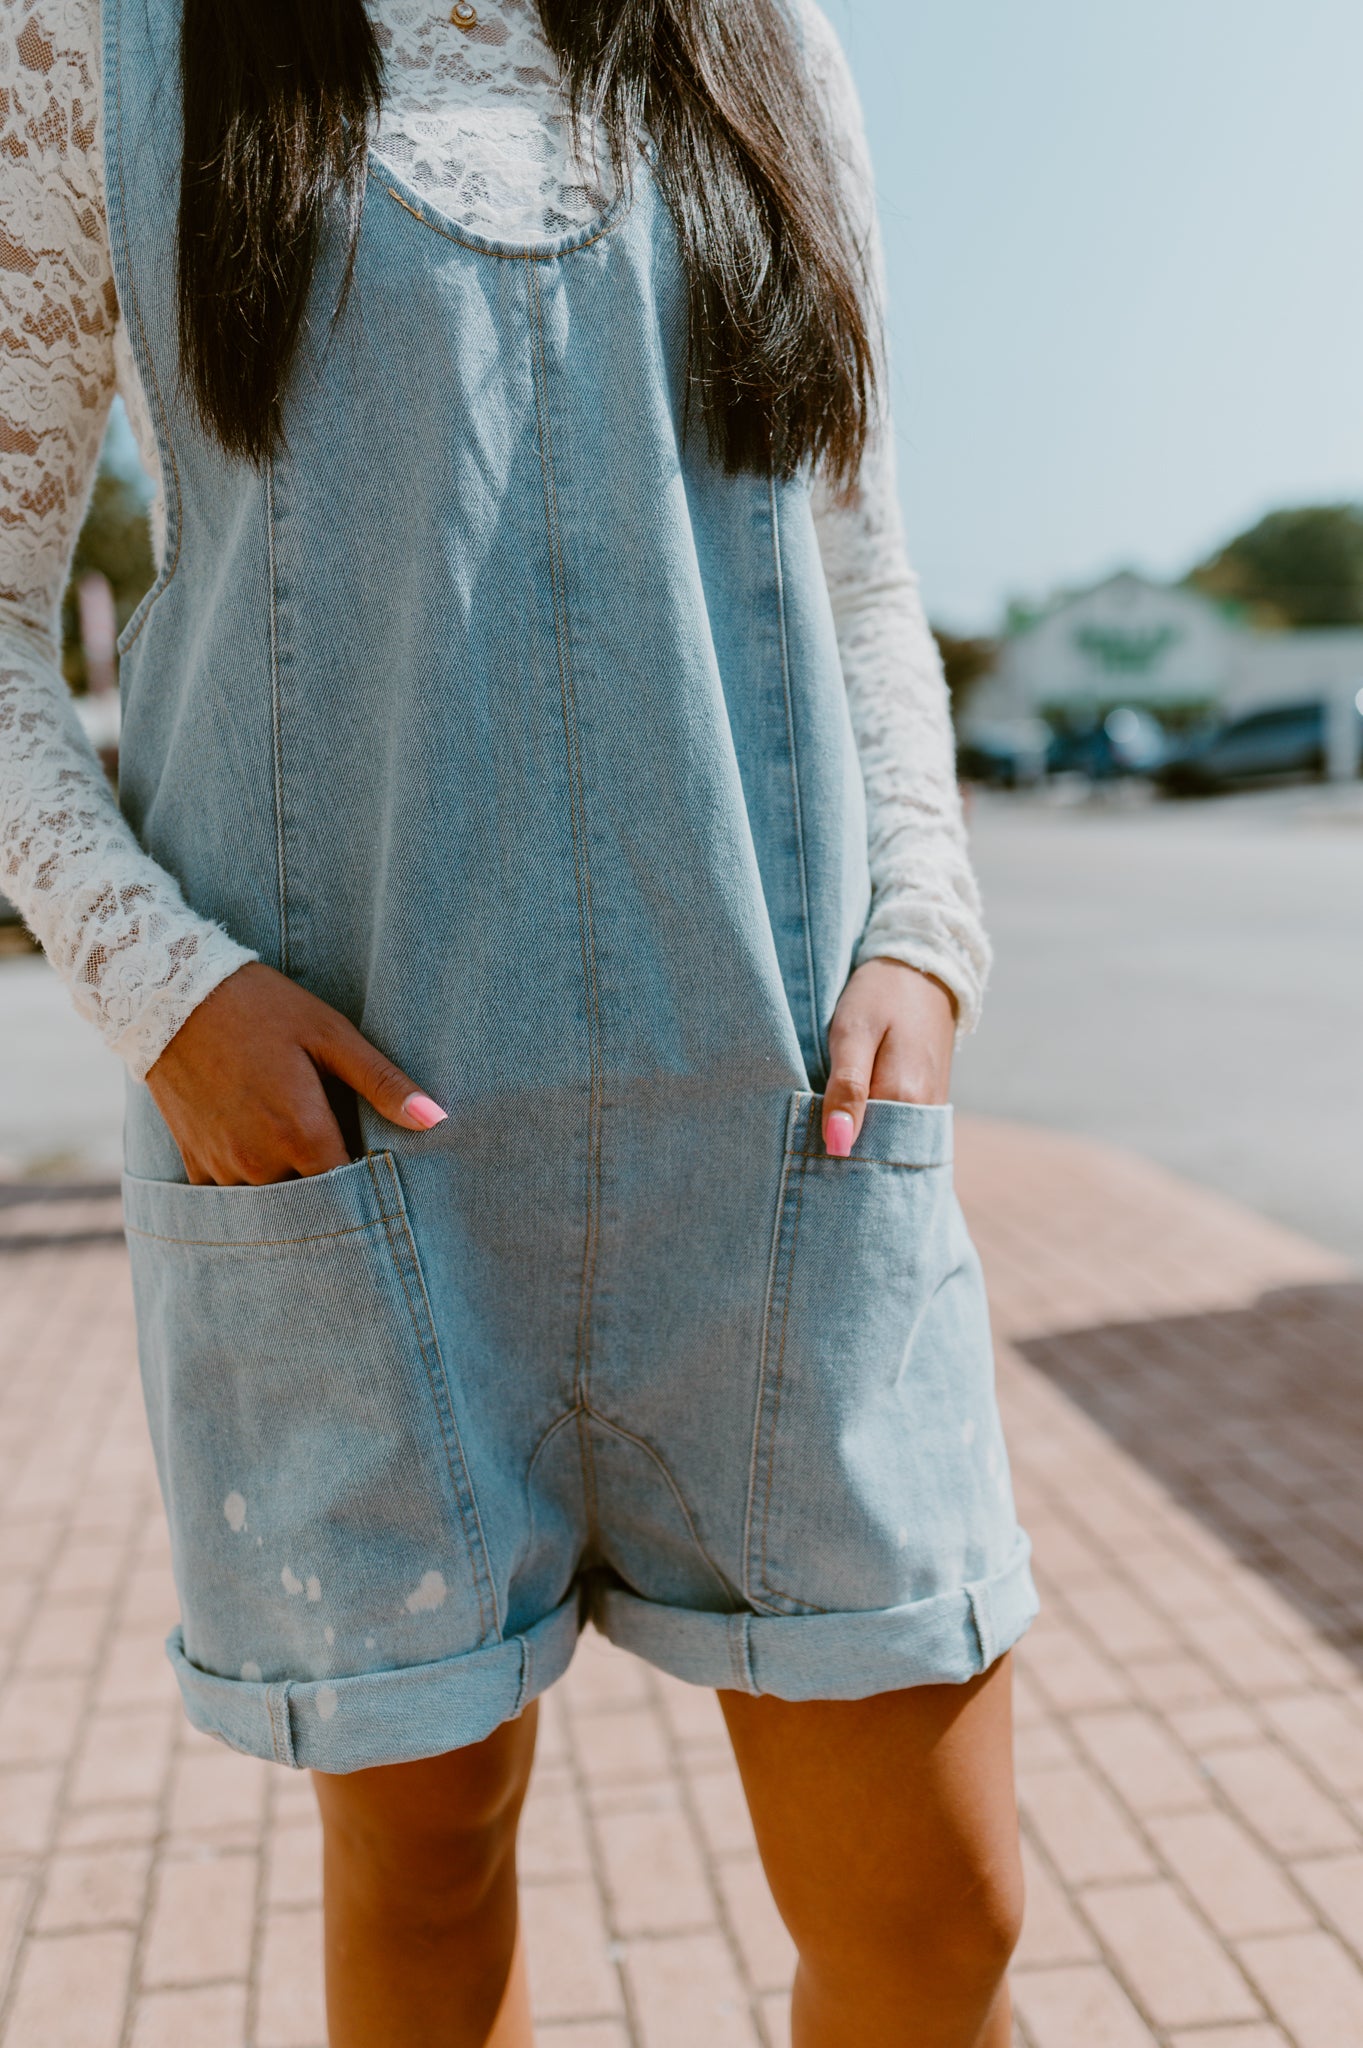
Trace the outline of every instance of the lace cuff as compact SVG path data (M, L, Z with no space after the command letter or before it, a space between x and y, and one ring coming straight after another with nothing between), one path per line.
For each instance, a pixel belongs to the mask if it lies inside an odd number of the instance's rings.
M953 932L942 918L917 923L913 912L891 902L875 906L857 950L854 964L858 966L874 958L897 960L937 979L947 987L957 1003L957 1039L967 1037L978 1027L989 957L977 960L960 932Z
M164 951L173 960L167 981L149 985L145 978L150 948L143 945L140 970L130 977L129 1002L122 1004L118 975L106 975L100 998L100 1022L107 1040L124 1061L134 1079L141 1081L194 1009L227 977L260 956L240 946L220 927L185 916L178 920L178 935ZM84 1007L79 989L74 990L78 1006Z

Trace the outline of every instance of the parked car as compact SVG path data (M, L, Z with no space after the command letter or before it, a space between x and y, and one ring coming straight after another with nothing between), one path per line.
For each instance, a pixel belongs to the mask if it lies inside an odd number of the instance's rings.
M1135 706L1120 706L1086 724L1067 724L1053 734L1047 753L1047 771L1052 774L1081 774L1096 782L1123 776L1153 774L1162 765L1169 749L1164 729L1152 714Z
M957 750L957 769L960 780L997 788L1017 789L1035 786L1045 772L1048 732L1040 720L1020 720L1004 724L972 724L962 733Z
M1257 782L1307 779L1324 775L1327 764L1327 706L1321 701L1304 701L1266 708L1232 719L1195 738L1165 762L1155 778L1167 792L1177 795L1205 794Z

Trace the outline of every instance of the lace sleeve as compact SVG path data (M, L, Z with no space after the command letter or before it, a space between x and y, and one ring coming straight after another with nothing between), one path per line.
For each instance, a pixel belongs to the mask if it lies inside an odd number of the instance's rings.
M95 468L115 381L113 341L117 312L105 223L98 131L98 0L0 0L0 144L6 164L0 187L0 450L0 880L81 1008L140 1079L199 1000L252 955L188 908L174 880L141 852L75 713L59 667L57 612Z
M955 994L962 1031L976 1026L990 960L956 778L953 734L942 666L907 554L898 497L893 423L883 397L856 489L848 503L816 483L815 512L820 548L834 611L850 709L867 796L872 909L857 958L896 958L940 978ZM883 262L869 157L858 97L845 56L827 19L811 0L801 0L810 60L821 84L855 219L865 236L865 257L874 292L883 299Z

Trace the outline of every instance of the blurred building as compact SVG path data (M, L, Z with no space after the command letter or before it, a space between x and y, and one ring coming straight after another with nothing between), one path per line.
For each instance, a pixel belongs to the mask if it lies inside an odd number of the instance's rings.
M1363 688L1363 627L1262 632L1222 605L1185 586L1162 584L1132 572L1121 572L1087 590L1070 594L1009 630L992 674L976 683L970 699L970 720L999 724L1040 717L1058 725L1089 720L1121 705L1146 709L1173 727L1274 705L1335 699L1346 687Z

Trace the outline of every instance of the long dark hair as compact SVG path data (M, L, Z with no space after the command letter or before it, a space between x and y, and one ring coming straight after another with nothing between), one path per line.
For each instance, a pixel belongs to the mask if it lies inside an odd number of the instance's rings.
M678 228L689 285L689 380L716 455L728 469L791 472L809 461L850 486L866 439L877 359L861 248L842 201L839 174L784 0L538 0L545 33L561 64L575 118L601 121L617 177L627 174L636 138L645 131L657 147L660 179ZM178 239L179 324L185 380L205 424L227 450L260 463L281 443L284 403L326 219L339 200L349 235L340 303L351 280L363 197L367 130L380 102L383 59L363 0L184 0L181 56L184 136Z

